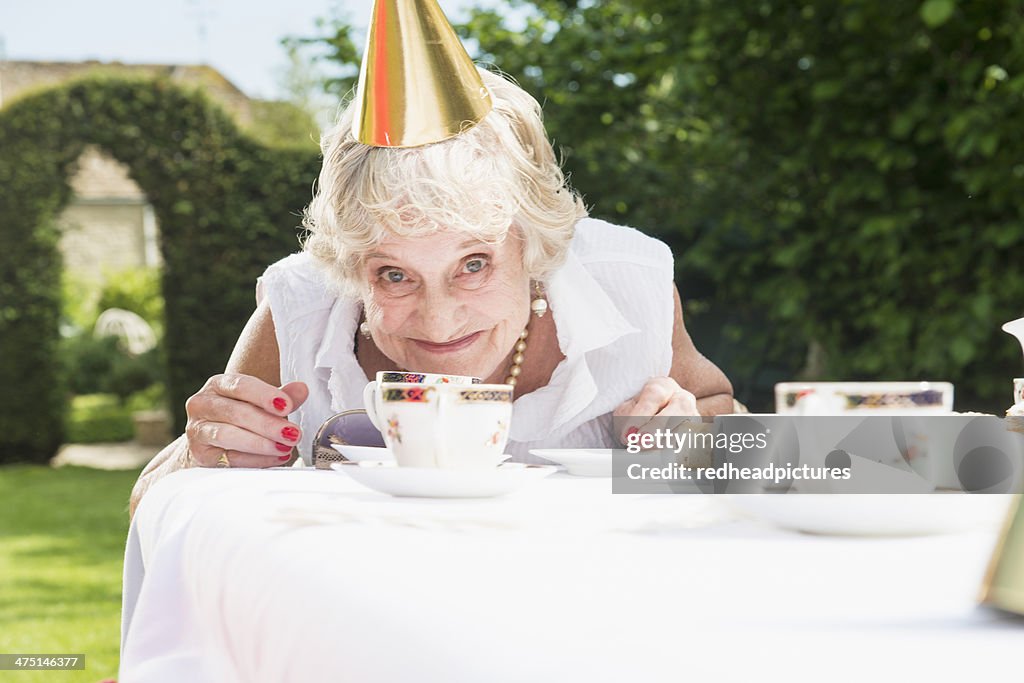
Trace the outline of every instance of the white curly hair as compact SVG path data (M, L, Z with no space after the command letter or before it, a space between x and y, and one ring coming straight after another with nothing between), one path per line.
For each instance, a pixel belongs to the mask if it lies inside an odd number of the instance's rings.
M588 214L582 199L569 185L543 127L541 107L534 98L506 78L477 67L492 97L494 108L480 123L447 141L411 148L372 147L356 141L352 135L353 103L348 103L337 124L322 137L323 163L312 201L304 211L304 246L341 290L354 293L360 290L357 274L363 258L388 234L415 237L442 230L459 230L488 243L500 243L511 233L522 240L524 268L530 278L540 279L563 263L577 221Z

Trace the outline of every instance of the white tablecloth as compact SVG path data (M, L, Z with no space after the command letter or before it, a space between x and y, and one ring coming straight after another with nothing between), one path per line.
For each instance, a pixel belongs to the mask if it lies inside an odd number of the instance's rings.
M1024 623L976 606L977 593L997 533L993 526L956 534L909 538L831 538L784 531L753 521L730 518L728 501L709 496L623 496L610 494L610 480L554 476L504 498L476 501L396 499L365 489L338 473L312 470L190 470L171 475L149 490L132 523L126 551L120 682L351 682L736 681L1019 680Z

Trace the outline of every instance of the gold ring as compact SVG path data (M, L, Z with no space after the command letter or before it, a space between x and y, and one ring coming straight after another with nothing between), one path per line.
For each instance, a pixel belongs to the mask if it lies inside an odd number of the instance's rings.
M225 449L220 456L217 462L217 466L223 468L230 468L231 464L228 458L227 452Z

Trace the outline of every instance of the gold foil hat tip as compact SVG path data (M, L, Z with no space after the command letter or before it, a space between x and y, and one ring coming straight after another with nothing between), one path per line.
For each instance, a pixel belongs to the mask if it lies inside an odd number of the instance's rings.
M442 141L458 135L479 123L492 109L492 100L466 50L435 0L375 0L357 88L353 134L358 141L368 145L384 147L413 147Z

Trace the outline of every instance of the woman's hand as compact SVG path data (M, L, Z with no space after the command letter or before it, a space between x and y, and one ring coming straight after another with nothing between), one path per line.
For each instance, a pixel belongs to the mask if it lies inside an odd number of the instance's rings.
M187 423L185 433L192 462L206 468L222 465L221 459L225 454L231 467L263 468L281 465L291 460L294 447L302 436L299 427L285 418L308 398L308 388L304 383L294 382L278 388L250 375L240 374L222 374L210 378L201 390L186 400Z
M678 416L685 417L699 416L696 397L690 392L684 389L671 377L655 377L647 381L638 395L624 402L613 411L613 418L628 418L615 421L621 427L619 435L620 443L626 444L628 436L634 432L643 431L646 424L654 417Z

